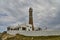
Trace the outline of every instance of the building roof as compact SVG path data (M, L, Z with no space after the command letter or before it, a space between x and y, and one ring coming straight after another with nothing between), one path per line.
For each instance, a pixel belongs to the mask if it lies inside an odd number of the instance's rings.
M32 27L32 25L30 24L20 24L16 25L9 26L7 27L13 28L24 27L28 26Z

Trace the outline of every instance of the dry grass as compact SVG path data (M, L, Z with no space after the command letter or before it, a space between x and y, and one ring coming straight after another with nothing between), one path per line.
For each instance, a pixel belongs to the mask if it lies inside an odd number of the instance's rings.
M5 39L8 40L60 40L60 36L25 36L17 34L16 36L9 38Z
M4 40L60 40L60 35L59 36L24 36L24 35L16 34L16 36L13 36L11 37L11 35L7 34L6 32L4 32L0 35L0 40L3 40L1 38L3 38ZM6 39L4 39L5 37L7 37ZM6 35L6 36L3 35ZM4 36L4 38L3 37ZM7 35L8 35L8 36Z

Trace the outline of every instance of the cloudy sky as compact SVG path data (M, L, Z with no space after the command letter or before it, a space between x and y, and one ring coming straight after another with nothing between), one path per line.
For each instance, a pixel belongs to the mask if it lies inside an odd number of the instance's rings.
M16 24L14 25L21 24L28 23L28 18L29 12L28 12L30 7L34 8L33 9L34 25L35 26L37 27L38 26L42 28L48 27L46 28L50 29L54 29L52 30L56 29L60 29L60 0L0 0L0 32L5 31L8 26L12 25Z

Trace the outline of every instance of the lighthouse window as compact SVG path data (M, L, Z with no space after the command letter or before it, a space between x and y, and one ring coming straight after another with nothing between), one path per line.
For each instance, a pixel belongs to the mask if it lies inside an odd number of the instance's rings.
M22 30L26 30L26 28L24 27L22 27Z

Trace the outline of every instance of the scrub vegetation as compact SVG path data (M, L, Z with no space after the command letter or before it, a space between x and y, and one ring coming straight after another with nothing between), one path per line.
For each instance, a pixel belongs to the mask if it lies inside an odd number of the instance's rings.
M16 34L15 36L7 34L8 33L4 32L0 34L0 40L60 40L60 35L55 36L57 35L53 36L55 35L51 36L23 36L25 35Z

